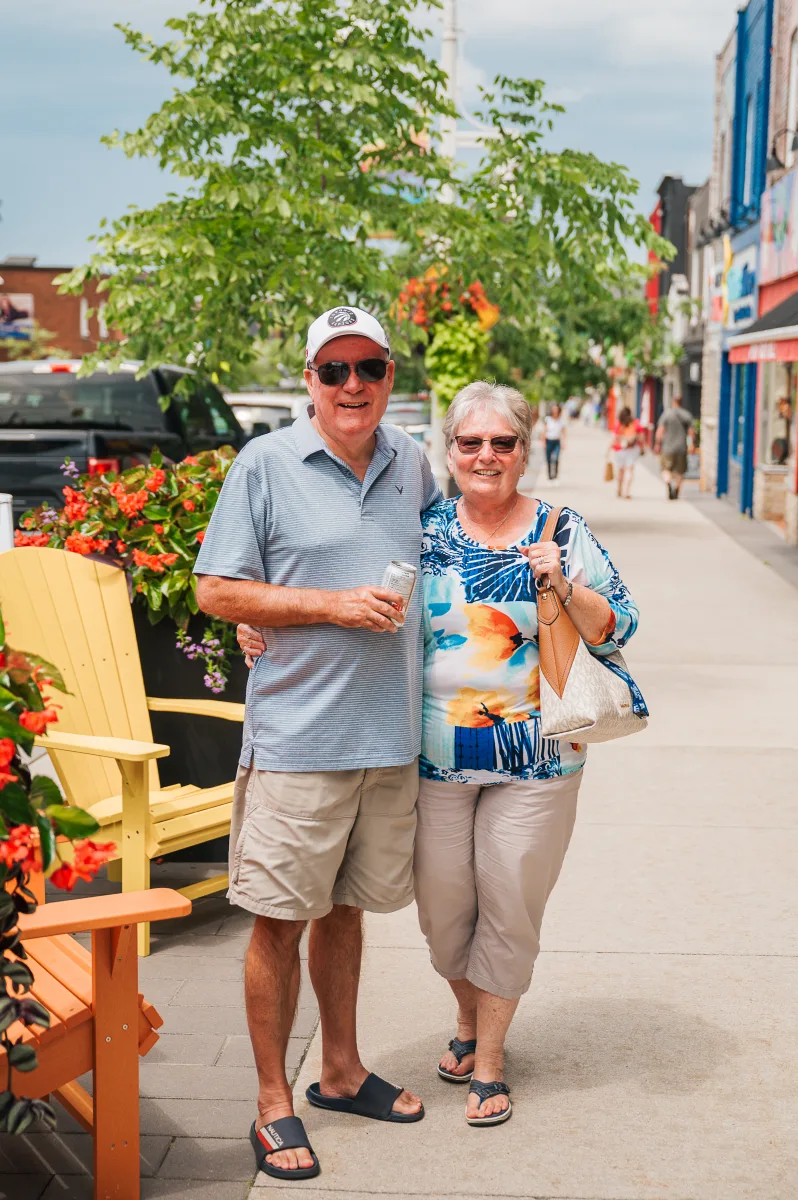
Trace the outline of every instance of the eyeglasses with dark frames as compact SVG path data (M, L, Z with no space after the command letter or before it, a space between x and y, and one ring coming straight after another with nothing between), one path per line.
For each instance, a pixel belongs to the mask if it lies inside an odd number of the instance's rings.
M310 365L308 369L318 374L320 382L326 386L341 386L349 379L351 371L354 370L359 379L366 383L374 383L382 380L386 377L388 361L383 359L372 357L355 362L333 361L316 366Z
M520 439L517 435L498 436L491 438L480 438L475 436L461 435L454 438L461 453L468 455L478 454L481 450L483 445L490 444L495 454L500 455L513 453Z

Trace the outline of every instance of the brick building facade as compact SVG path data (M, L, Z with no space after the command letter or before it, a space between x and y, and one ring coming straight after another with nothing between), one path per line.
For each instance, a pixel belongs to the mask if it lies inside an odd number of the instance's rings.
M95 349L101 339L108 335L102 319L102 294L98 295L96 282L87 282L83 296L59 295L53 281L70 267L38 267L33 258L12 257L0 262L0 296L33 297L32 315L37 327L51 334L53 344L77 358ZM9 356L0 350L0 361Z

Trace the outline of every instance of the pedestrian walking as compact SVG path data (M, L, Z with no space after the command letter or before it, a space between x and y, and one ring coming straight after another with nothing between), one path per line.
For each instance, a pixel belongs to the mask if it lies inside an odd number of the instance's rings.
M618 498L631 499L631 488L635 466L644 448L644 433L642 425L635 419L629 407L624 407L621 411L613 431L611 449L616 477Z
M256 916L245 967L246 1008L259 1082L257 1117L249 1132L259 1169L282 1180L309 1178L319 1171L285 1074L285 1054L299 995L299 938L310 921L309 970L320 1009L323 1051L320 1080L307 1091L311 1103L330 1110L395 1122L419 1121L425 1113L420 1098L369 1073L360 1060L356 1035L356 1008L362 949L362 910L389 913L410 905L420 742L422 655L420 589L401 618L402 595L375 585L392 559L419 568L422 511L441 495L421 448L400 429L381 425L395 376L388 339L379 322L358 308L339 306L314 320L307 337L305 380L312 402L291 427L254 439L239 453L226 478L196 563L198 602L203 611L263 630L269 652L250 680L231 824L229 899Z
M541 434L541 440L544 446L549 480L550 484L556 485L558 478L560 456L566 442L566 421L559 405L555 404L545 417Z
M694 445L693 419L689 413L683 409L681 396L674 396L671 407L664 410L658 421L655 437L654 450L660 457L661 475L667 487L669 500L678 500L682 483L687 470L687 462L688 448Z

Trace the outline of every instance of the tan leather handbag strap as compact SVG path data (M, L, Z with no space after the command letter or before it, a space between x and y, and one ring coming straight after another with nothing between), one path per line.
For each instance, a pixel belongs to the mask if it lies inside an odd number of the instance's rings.
M558 521L563 510L561 508L552 508L541 535L540 542L553 541Z
M562 607L553 589L548 586L540 590L537 595L539 662L540 671L561 699L581 639L568 614ZM562 508L553 508L547 520L540 541L553 541Z

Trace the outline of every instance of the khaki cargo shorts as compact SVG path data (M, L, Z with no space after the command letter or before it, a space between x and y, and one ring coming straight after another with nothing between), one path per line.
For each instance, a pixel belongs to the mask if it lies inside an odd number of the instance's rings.
M688 461L687 452L676 452L672 453L663 453L660 457L660 462L661 470L669 472L683 477L687 474Z
M235 785L230 842L230 884L228 895L231 902L255 914L290 920L308 920L325 916L336 903L385 914L408 906L413 898L413 858L419 778L417 763L400 766L323 772L275 772L239 767Z

